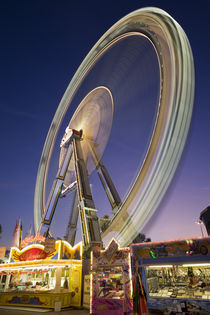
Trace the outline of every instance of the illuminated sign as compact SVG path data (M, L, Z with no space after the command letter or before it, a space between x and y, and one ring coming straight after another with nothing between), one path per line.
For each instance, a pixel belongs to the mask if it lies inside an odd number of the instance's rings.
M45 237L41 235L38 233L34 236L26 237L22 242L21 247L23 248L29 244L36 243L34 242L39 242L44 243L45 241Z
M110 244L109 244L107 249L103 252L103 256L105 257L108 262L111 261L111 260L116 253L118 249L118 245L119 246L117 242L113 239L112 240Z
M73 247L67 242L66 241L56 240L58 241L50 242L49 247L46 247L47 243L45 245L39 244L32 244L20 250L18 248L14 247L11 248L9 261L13 263L16 262L26 261L41 260L51 260L64 259L81 260L82 258L82 242L81 242L77 244ZM51 246L51 248L53 250L49 250Z
M18 252L18 251L13 252L13 256L12 258L16 261L25 261L40 260L44 259L49 258L54 255L54 252L47 252L43 249L38 247L32 247L25 251L21 252L22 251Z

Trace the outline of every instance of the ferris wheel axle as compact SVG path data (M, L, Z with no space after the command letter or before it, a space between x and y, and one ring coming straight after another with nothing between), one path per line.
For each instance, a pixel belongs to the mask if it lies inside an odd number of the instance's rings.
M69 126L68 126L65 131L65 133L61 141L60 148L64 147L68 147L69 145L72 141L74 137L79 137L77 138L81 139L83 132L82 130L78 131L74 129L69 128Z

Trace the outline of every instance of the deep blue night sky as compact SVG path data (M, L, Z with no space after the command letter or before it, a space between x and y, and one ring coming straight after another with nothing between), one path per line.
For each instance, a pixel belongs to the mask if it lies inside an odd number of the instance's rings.
M166 1L162 0L150 1L119 1L119 5L115 2L109 0L105 2L87 1L40 1L0 1L0 38L1 42L0 57L0 140L1 147L0 164L0 205L1 217L0 221L3 231L0 242L0 246L11 246L12 236L16 221L20 215L23 221L23 235L31 222L33 224L33 201L37 170L44 142L52 119L62 96L76 70L86 55L99 38L116 22L131 11L148 6L156 6L168 12L184 29L189 39L192 49L195 65L195 98L193 116L189 136L181 162L168 192L150 223L145 228L143 232L154 240L163 240L201 235L199 227L195 223L201 211L210 204L210 155L209 132L210 107L209 103L210 95L209 83L210 55L210 26L209 22L210 10L210 1L206 0L194 1ZM129 165L129 154L126 160Z

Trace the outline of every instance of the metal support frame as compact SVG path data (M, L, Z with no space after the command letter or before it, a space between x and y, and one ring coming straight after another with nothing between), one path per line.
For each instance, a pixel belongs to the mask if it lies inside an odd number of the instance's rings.
M86 167L81 146L80 139L74 137L73 142L73 148L75 164L75 169L77 184L78 200L80 217L82 229L84 245L86 247L93 245L96 243L101 243L101 235L99 226L99 222L97 214L97 210L95 209L95 205L93 200Z
M77 187L77 193L75 193L68 225L66 232L65 239L69 241L73 247L75 240L78 217L80 213L80 217L84 247L87 248L95 244L102 243L100 227L98 216L92 196L86 164L84 160L82 147L81 144L81 132L79 133L73 130L71 137L67 137L66 144L64 143L67 149L61 165L59 168L56 178L54 181L46 207L45 214L43 220L43 229L47 234L49 231L49 227L52 221L56 206L59 198L65 196L67 189L73 190L68 187L64 189L63 194L62 193L63 184L66 176L71 159L73 159L75 172L76 181L77 185L71 185ZM88 141L90 151L90 155L92 158L105 191L113 209L120 206L121 200L108 172L98 155L96 144L91 141Z
M98 146L92 141L88 141L88 143L91 155L92 158L96 167L98 175L103 186L107 196L112 208L113 209L120 206L121 204L121 199L107 170L98 154L96 146Z
M78 197L77 190L75 190L74 193L73 201L71 210L70 215L69 222L66 231L65 240L66 240L72 245L70 246L74 246L76 234L79 211L78 202Z
M56 178L53 183L53 184L47 203L43 220L43 223L48 226L51 224L55 209L62 190L63 184L69 165L72 155L73 150L72 149L72 143L70 143L70 144L63 160L63 162L57 173Z

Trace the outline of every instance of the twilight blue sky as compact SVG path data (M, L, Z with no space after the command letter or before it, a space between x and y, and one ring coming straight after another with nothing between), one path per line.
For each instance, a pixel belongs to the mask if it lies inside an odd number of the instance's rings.
M170 188L152 219L143 231L154 240L164 240L183 237L200 236L200 228L195 223L203 209L210 204L210 146L209 142L210 94L209 84L210 54L210 26L209 22L210 10L210 0L190 1L136 0L114 2L109 0L105 2L87 1L40 1L14 1L6 0L0 2L0 38L1 42L0 57L0 140L1 145L0 164L0 207L3 232L0 242L1 246L10 246L16 219L20 216L23 221L23 235L33 220L33 201L37 170L43 146L50 124L60 100L77 68L97 40L116 22L131 11L148 6L155 6L165 10L183 27L189 39L194 56L196 80L194 110L189 136L182 159ZM114 119L113 134L107 152L106 164L113 175L117 187L122 194L127 190L129 182L142 158L136 152L144 152L140 144L135 146L140 134L144 145L148 143L148 137L156 108L150 107L138 113L135 103L136 95L131 95L132 111L127 107ZM81 92L83 96L98 84L114 84L111 64L115 59L122 47L117 47L111 56L107 56L88 77ZM127 54L139 46L144 63L149 65L151 59L155 70L155 62L153 54L145 42L135 43L135 39L129 43L123 45L129 48ZM152 97L156 97L156 87L151 66L147 68L150 77L145 84L145 89L155 90ZM55 230L64 230L62 215L53 224ZM129 125L135 138L131 141L127 131ZM118 163L119 153L124 157L123 163ZM118 150L118 156L113 153L111 144ZM127 76L121 78L129 87ZM121 106L126 97L121 92ZM136 75L140 72L137 66ZM149 122L144 127L144 121ZM128 174L133 174L126 180ZM102 216L107 211L102 210ZM124 132L125 138L120 137ZM119 58L126 57L126 53ZM138 121L139 114L142 118ZM128 169L131 164L133 169ZM116 114L118 109L116 104Z

